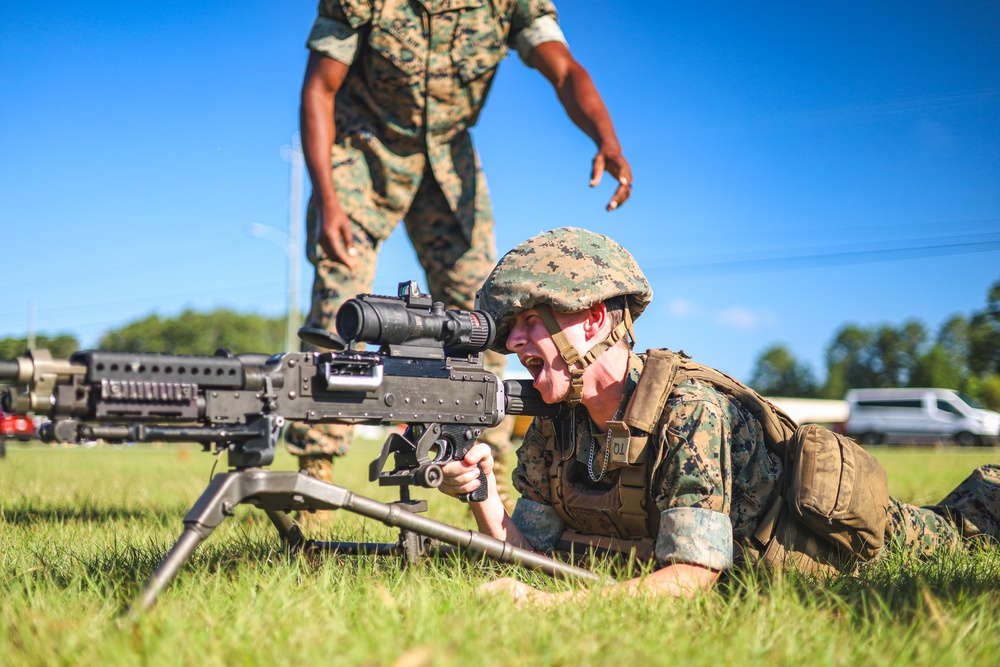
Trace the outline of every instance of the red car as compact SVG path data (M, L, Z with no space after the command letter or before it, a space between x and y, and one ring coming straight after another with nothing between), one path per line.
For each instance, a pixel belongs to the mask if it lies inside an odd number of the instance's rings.
M8 438L16 438L20 440L29 440L35 437L35 427L30 417L24 415L12 414L7 414L0 411L0 436Z

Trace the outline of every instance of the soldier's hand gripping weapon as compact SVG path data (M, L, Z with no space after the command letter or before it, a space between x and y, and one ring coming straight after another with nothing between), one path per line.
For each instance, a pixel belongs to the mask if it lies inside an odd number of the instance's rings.
M412 561L422 551L420 535L508 561L519 562L555 574L593 578L593 574L478 534L460 530L400 509L410 504L408 485L439 486L442 464L462 458L484 429L497 425L508 415L553 415L557 408L544 403L528 381L504 381L484 368L482 351L491 345L496 329L489 315L482 311L446 310L410 283L401 283L398 297L362 295L348 301L337 314L339 336L304 329L299 335L330 351L198 356L92 351L77 352L67 360L55 360L44 350L31 350L24 358L0 361L0 380L13 383L2 392L3 408L49 416L38 433L43 440L66 442L200 442L205 450L227 451L230 473L217 475L185 519L185 532L146 585L140 605L147 607L192 551L241 502L264 508L284 539L296 547L306 543L288 515L289 511L345 508L402 529L401 544L388 548ZM369 471L372 481L400 487L400 503L382 504L300 474L260 470L272 462L282 426L289 420L313 423L406 424L404 433L391 433ZM485 501L486 484L484 475L472 501ZM353 346L361 341L379 346L377 351L359 351ZM357 550L383 550L374 545L355 545ZM383 470L390 454L395 458L392 470Z

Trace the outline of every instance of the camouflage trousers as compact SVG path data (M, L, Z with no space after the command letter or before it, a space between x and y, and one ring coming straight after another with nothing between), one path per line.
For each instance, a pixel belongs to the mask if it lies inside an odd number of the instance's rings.
M1000 542L1000 465L986 465L976 470L938 504L927 507L916 507L893 499L890 503L887 531L887 544L918 557L927 556L940 549L955 549L968 540L992 539Z
M402 217L406 231L426 276L428 290L435 300L443 302L446 308L473 309L476 293L496 263L493 215L485 185L477 192L475 204L475 223L470 231L457 220L428 166L411 205ZM392 230L385 230L383 238L376 238L355 221L353 225L353 245L358 253L358 269L352 272L342 264L328 259L315 239L318 217L315 201L310 200L307 216L307 254L314 267L311 308L306 325L335 331L335 314L344 302L358 294L372 292L379 247ZM353 429L348 425L291 423L284 431L289 452L298 456L342 456L349 452ZM499 426L486 432L481 439L491 445L497 465L498 487L510 477L505 463L509 453L513 419L509 418ZM484 366L501 375L507 361L503 355L487 351Z

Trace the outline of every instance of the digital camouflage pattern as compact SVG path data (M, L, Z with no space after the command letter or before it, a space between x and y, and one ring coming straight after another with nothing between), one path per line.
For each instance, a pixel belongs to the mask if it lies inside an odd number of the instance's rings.
M926 507L917 507L894 500L890 502L887 542L891 541L890 548L895 548L919 557L928 555L940 549L954 549L964 541L990 539L1000 541L1000 466L992 464L977 469L937 505Z
M695 563L717 571L730 569L734 561L734 554L731 524L725 514L711 510L688 507L680 507L666 510L661 513L659 531L655 541L654 554L658 563L665 564L674 562Z
M336 142L332 153L334 177L340 202L349 217L377 239L386 239L407 209L426 174L434 174L449 208L468 232L476 223L476 202L486 187L468 129L476 123L498 66L508 52L508 46L516 46L525 58L533 47L545 41L566 41L555 19L557 11L550 0L497 0L475 3L446 0L383 0L323 0L307 47L341 60L343 54L324 45L351 38L360 42L352 67L336 97Z
M685 545L685 562L718 563L718 553L732 553L734 540L751 534L780 484L783 472L782 463L767 450L757 422L742 406L711 388L689 382L678 387L671 396L654 433L651 451L662 451L662 460L652 473L647 505L655 514L646 524L660 527L664 511L685 508L712 510L728 518L729 530L721 542L717 524L711 524L711 532L700 513L673 513L670 521L674 534L672 543ZM518 463L513 474L514 485L524 498L549 505L554 501L551 486L555 466L580 467L575 455L562 462L557 454L565 445L556 441L557 428L543 427L543 420L535 420L518 451ZM585 471L567 472L563 477L595 493L599 491L614 493L619 471L611 470L600 484L590 482ZM691 561L691 539L702 544L701 561ZM596 533L594 522L567 526L581 533ZM580 427L574 451L589 445L580 434L589 433L591 429ZM567 514L583 519L587 514L582 509L569 508ZM658 557L664 563L675 555L659 549ZM639 535L610 534L611 537L643 537Z
M652 298L651 287L635 260L621 245L604 235L578 228L566 227L546 232L519 244L502 258L485 282L480 293L480 307L490 313L497 325L498 332L493 349L506 354L506 341L514 316L543 303L562 313L578 311L617 296L629 295L628 303L633 320L641 314Z

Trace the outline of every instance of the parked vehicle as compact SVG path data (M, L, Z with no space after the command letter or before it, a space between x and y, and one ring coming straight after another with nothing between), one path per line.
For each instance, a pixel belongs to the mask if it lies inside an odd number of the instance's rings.
M35 425L31 418L25 415L9 414L0 411L0 458L6 456L6 440L9 438L16 438L20 440L29 440L35 436Z
M13 414L6 414L0 410L0 434L8 438L15 438L21 440L29 440L35 437L35 426L31 418L25 415Z
M863 444L904 443L918 444L951 441L961 446L994 445L1000 443L1000 413L989 410L971 398L955 390L930 388L885 388L881 389L856 389L848 391L845 398L849 407L849 415L846 427L847 433Z

